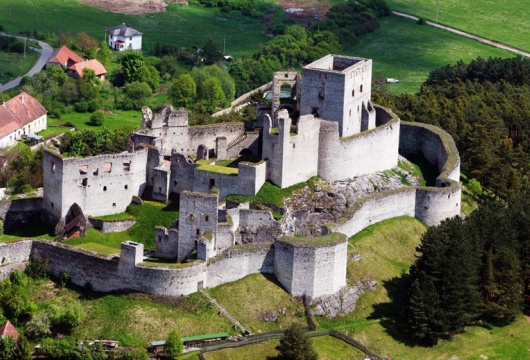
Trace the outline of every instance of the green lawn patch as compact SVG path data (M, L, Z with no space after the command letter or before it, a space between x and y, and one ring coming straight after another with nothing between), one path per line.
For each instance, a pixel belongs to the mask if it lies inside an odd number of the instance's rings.
M95 229L87 229L85 237L64 240L63 244L73 245L85 249L102 253L106 255L120 253L121 243L128 240L133 240L127 231L115 233L103 233Z
M127 212L123 212L125 213L113 214L103 216L91 217L92 218L99 220L105 220L109 221L116 220L135 220L135 217L129 213Z
M25 58L23 54L0 51L0 62L2 65L0 68L0 84L5 83L25 74L31 69L39 57L39 53L32 51L28 51ZM0 8L2 7L0 4Z
M284 290L274 276L265 274L254 274L248 276L241 280L219 286L215 288L208 289L209 294L214 298L235 318L240 322L254 334L278 330L287 328L291 323L295 322L305 326L307 325L302 302L299 300L294 301L291 295ZM285 308L285 315L279 314L277 322L266 322L258 319L258 315L266 311L272 311L278 313L281 308Z
M432 0L428 1L416 0L387 0L387 4L393 9L414 15L449 26L521 49L530 51L530 25L528 21L530 17L530 8L527 1L523 0L506 1L484 0L454 1L438 1Z
M352 47L343 51L347 55L363 57L373 59L373 71L381 71L385 78L394 78L399 79L400 83L388 84L392 93L417 92L431 71L449 64L453 64L460 60L468 62L480 56L487 58L491 56L504 58L516 56L513 53L495 48L461 36L430 26L420 26L413 21L394 16L378 19L382 26L374 32L360 37L358 42Z
M157 42L174 44L180 47L203 46L209 36L213 37L219 48L225 49L227 54L234 56L240 56L244 54L251 54L269 39L264 34L264 28L260 23L262 16L252 17L242 16L240 11L232 11L227 14L221 12L219 8L205 8L194 4L187 6L169 3L165 12L140 15L129 15L107 12L87 5L77 1L43 0L28 2L24 0L15 0L7 2L0 3L0 23L10 32L15 34L28 29L32 32L35 28L40 32L57 33L60 20L60 32L75 34L85 32L94 37L99 41L103 41L105 29L126 22L143 33L143 51L150 51L154 48ZM278 12L277 16L283 16L283 12Z
M165 267L180 268L189 267L193 266L193 265L198 262L191 262L183 263L177 262L174 260L164 259L154 258L150 257L152 258L146 258L142 264L141 262L141 266L148 267Z
M210 360L237 360L260 359L266 359L269 357L274 357L278 355L278 351L274 348L279 345L279 340L272 340L274 341L269 341L250 346L243 347L234 349L229 349L215 352L203 353L205 359Z
M62 115L60 120L50 118L48 122L50 126L63 126L67 121L75 125L76 129L81 130L87 129L94 130L100 130L104 126L112 130L124 125L132 126L137 129L140 129L141 117L141 111L128 111L114 110L109 114L104 114L105 121L103 126L97 126L91 125L90 120L91 113L81 113L73 112Z
M90 242L88 243L84 243L77 245L80 248L91 251L106 255L112 255L117 254L118 256L120 252L120 248L113 247L107 246L97 243Z

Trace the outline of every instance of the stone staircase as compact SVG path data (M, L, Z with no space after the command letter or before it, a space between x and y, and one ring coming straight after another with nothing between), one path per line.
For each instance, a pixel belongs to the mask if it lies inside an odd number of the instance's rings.
M227 145L227 150L235 146L247 138L247 135L245 134L243 134L231 142Z
M247 329L243 327L239 321L238 321L225 309L213 298L203 289L198 290L209 300L211 304L212 304L218 308L221 314L222 314L229 319L234 327L234 328L238 328L243 332L241 333L246 334L250 333Z

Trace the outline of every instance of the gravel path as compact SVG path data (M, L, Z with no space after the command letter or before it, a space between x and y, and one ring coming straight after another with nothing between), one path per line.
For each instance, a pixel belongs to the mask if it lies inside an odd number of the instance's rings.
M36 42L40 45L42 49L36 49L34 50L40 53L40 57L32 68L25 76L32 76L41 71L52 54L54 49L47 43L40 41ZM10 89L19 85L21 81L22 77L20 76L5 84L0 85L0 91L4 91ZM13 36L17 38L22 40L26 40L28 38L17 36L11 35L1 32L0 31L0 35L5 36ZM30 39L32 41L36 40Z
M530 57L530 53L507 45L496 42L491 40L456 29L430 21L426 21L426 24L442 29L449 31L454 33L480 42L486 44L502 49L513 52L519 55ZM396 11L392 11L394 15L403 17L411 19L417 21L419 18L415 16L400 12Z

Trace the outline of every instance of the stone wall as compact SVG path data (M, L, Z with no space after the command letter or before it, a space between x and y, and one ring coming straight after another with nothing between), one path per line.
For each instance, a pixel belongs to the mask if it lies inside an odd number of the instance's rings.
M283 188L305 181L311 177L317 175L318 164L319 134L320 122L311 115L300 117L296 136L291 134L291 121L286 110L282 110L277 114L278 120L278 135L272 133L272 123L270 117L265 122L263 132L263 149L262 147L263 158L268 160L267 178L280 187Z
M174 229L168 229L164 227L156 227L155 230L156 235L156 239L155 256L161 258L175 259L178 255L178 231Z
M208 266L206 286L211 287L215 287L225 283L235 281L241 279L246 276L255 273L274 273L274 251L271 243L263 243L257 244L237 245L227 250L222 254L212 259Z
M110 233L126 231L136 224L136 220L104 220L93 218L88 218L93 227L103 233Z
M86 158L63 158L52 152L46 151L44 161L44 207L57 218L65 218L72 204L77 203L81 208L86 216L98 216L124 212L130 203L133 196L141 195L146 185L146 167L148 150L145 149L131 153L126 152L118 154L102 155Z
M301 238L283 237L274 243L275 254L274 259L274 273L286 290L294 296L300 296L305 295L315 298L328 294L333 294L346 285L347 239L344 234L332 234L321 238Z
M460 214L461 198L461 185L454 179L459 179L460 167L460 161L456 147L451 137L444 131L436 127L423 124L409 123L402 123L400 142L400 150L403 154L412 155L422 154L439 169L440 173L436 181L437 187L408 187L374 194L359 200L354 213L351 217L329 226L330 231L339 232L351 236L368 226L380 221L399 216L409 216L417 218L429 226L436 226L443 220Z
M46 223L48 218L46 213L43 210L43 198L39 197L34 198L13 200L11 201L0 201L0 218L3 222L3 228L4 232L12 232L27 226L33 226L37 223Z
M26 266L30 257L32 246L32 240L23 240L19 241L4 243L0 243L0 280L4 280L8 278L13 271L17 270L22 271Z
M323 120L320 130L320 142L318 158L318 175L328 181L336 181L385 170L397 166L400 130L400 122L398 117L389 110L376 107L379 123L384 122L380 119L389 119L388 114L391 114L390 120L374 129L363 132L347 138L339 138L338 124Z

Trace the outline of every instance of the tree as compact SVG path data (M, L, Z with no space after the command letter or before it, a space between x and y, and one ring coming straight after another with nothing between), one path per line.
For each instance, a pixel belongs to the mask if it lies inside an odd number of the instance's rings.
M170 86L168 90L168 94L171 100L175 106L182 107L187 107L191 105L194 100L196 96L196 84L194 80L190 74L181 74Z
M208 37L208 38L202 50L203 50L204 63L207 65L211 65L214 64L222 59L222 55L213 38L212 37Z
M27 335L34 339L46 337L51 335L51 321L48 315L44 312L40 312L32 316L31 320L27 322L25 326Z
M99 50L97 52L97 57L101 62L105 62L110 56L111 55L111 51L108 46L108 44L104 41L102 41L99 46Z
M96 112L94 112L90 117L90 123L95 126L102 126L105 120L103 113L102 113L98 111Z
M13 360L17 359L14 356L14 352L16 345L15 341L10 337L0 337L0 359L5 360Z
M21 335L19 335L18 339L17 339L15 348L13 352L14 358L14 359L21 360L31 360L33 359L32 354L32 350L30 345L28 341L25 336Z
M224 94L220 80L217 78L209 78L204 82L202 92L202 99L206 107L209 111L213 111L221 105L226 101L225 94Z
M134 81L134 82L126 84L125 88L125 92L126 96L122 103L122 108L125 109L140 110L146 103L148 97L152 95L152 91L148 84L143 82Z
M121 59L121 64L125 75L126 81L130 82L136 79L136 75L139 70L144 66L144 59L143 54L135 51L125 51Z
M312 341L307 336L301 326L293 323L289 328L285 330L284 336L280 339L280 343L276 348L280 353L277 359L288 360L314 360L318 359L318 354L313 348Z
M166 341L165 346L165 352L170 359L174 359L183 352L183 344L181 340L180 336L176 330L172 330L169 334Z
M83 32L81 32L77 34L75 41L76 45L84 52L86 52L89 48L95 49L99 46L97 40L91 37L87 34Z

